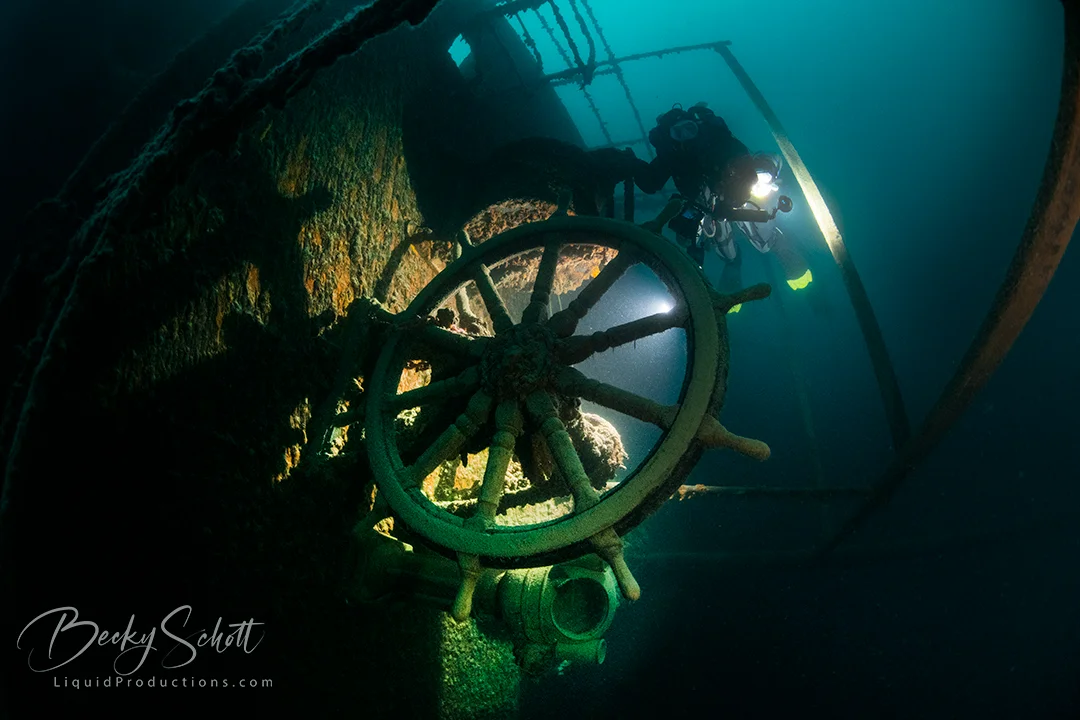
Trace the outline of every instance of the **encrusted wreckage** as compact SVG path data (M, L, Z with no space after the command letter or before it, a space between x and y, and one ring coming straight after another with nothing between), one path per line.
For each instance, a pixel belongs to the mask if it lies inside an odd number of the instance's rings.
M602 32L586 52L567 46L569 71L545 76L533 42L507 43L510 15L543 3L510 3L478 13L471 0L380 0L357 11L345 0L303 2L257 33L258 14L236 14L228 29L254 34L191 100L181 100L192 79L174 67L99 142L56 201L38 207L26 227L31 238L0 298L14 351L0 361L8 392L0 432L4 476L0 537L5 626L15 638L22 620L61 603L104 613L180 600L212 613L262 617L273 640L244 667L334 707L361 707L374 715L396 707L390 688L406 684L417 715L465 718L478 709L512 712L520 676L569 660L598 662L618 593L633 600L639 593L621 538L667 499L723 490L680 484L705 447L726 447L764 459L767 445L730 434L718 420L727 384L726 310L769 293L762 285L729 297L715 293L680 249L658 237L665 218L635 226L632 187L624 197L625 220L614 220L616 184L625 176L627 156L615 149L586 150L552 85L612 73L626 86ZM683 333L688 350L678 402L663 404L586 376L573 366L596 354L669 329ZM601 331L575 335L579 322L624 273L640 265L670 292L673 308ZM662 438L646 457L625 449L607 410L659 428ZM522 92L512 100L499 94L505 57L513 58ZM445 51L460 33L474 52L459 69ZM177 104L160 130L149 117L171 96ZM430 611L394 598L433 599ZM230 667L209 656L203 673Z

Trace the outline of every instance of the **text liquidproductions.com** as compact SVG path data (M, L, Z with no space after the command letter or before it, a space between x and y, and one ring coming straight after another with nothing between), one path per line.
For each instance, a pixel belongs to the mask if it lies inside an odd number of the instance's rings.
M273 681L269 679L246 679L232 680L225 678L216 678L212 679L188 677L170 678L134 678L119 676L80 678L59 677L53 676L53 686L57 688L81 689L94 688L255 688L273 688Z

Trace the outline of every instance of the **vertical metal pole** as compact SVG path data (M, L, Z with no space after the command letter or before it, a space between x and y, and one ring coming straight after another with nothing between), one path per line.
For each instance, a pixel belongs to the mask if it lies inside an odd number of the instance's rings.
M612 186L610 192L604 202L602 214L605 217L614 219L616 216L615 199L616 197L615 186Z
M633 178L629 178L624 181L624 202L623 206L624 216L624 220L630 222L634 222L635 210L635 186Z
M816 184L773 110L726 44L720 44L714 48L725 60L766 121L781 151L794 173L842 276L868 349L882 399L893 442L894 450L898 452L910 437L910 427L894 369L878 323L867 294L837 226Z

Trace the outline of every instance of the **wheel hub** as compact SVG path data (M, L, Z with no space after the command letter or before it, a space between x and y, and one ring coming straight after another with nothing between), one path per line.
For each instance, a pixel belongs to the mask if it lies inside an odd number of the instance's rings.
M516 326L496 336L481 361L481 378L487 390L495 397L502 399L527 396L533 391L546 385L553 373L554 365L555 334L543 325L530 324Z

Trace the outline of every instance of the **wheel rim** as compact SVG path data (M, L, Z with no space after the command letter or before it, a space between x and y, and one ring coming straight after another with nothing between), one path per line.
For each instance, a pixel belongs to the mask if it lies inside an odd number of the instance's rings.
M468 250L421 291L396 323L383 347L367 392L366 429L369 457L378 487L392 510L409 529L442 550L485 558L485 565L524 565L530 557L541 561L606 534L608 543L615 527L627 529L641 520L634 512L657 503L657 493L668 493L687 469L685 459L700 453L699 429L724 383L725 366L720 357L726 347L714 308L714 300L699 270L680 249L646 229L610 219L561 216L510 230ZM548 247L556 237L561 247L573 244L600 245L617 249L619 253L592 281L608 288L623 272L638 262L651 268L677 298L674 314L683 319L687 345L687 372L677 406L660 408L669 413L653 451L616 489L606 493L588 508L579 510L576 492L574 513L538 525L502 526L462 519L443 510L421 492L413 464L409 469L402 462L395 438L396 396L404 343L416 328L411 319L428 317L456 289L471 280L476 282L498 328L482 358L477 352L477 368L487 363L484 375L504 378L510 372L490 346L503 341L503 355L522 344L503 339L514 333L540 335L542 331L524 331L530 312L522 322L511 327L495 319L500 310L490 306L494 285L484 288L487 268L521 252ZM490 398L474 403L478 418L485 404L490 414L501 414L505 432L513 434L510 391L481 379L480 390L470 392ZM533 395L557 389L556 382L580 387L581 379L561 370L553 380L541 368ZM559 337L568 337L565 328L576 323L571 306L542 323ZM522 413L536 411L537 402L522 401ZM660 406L653 407L645 409L654 414ZM521 384L519 377L508 384Z

